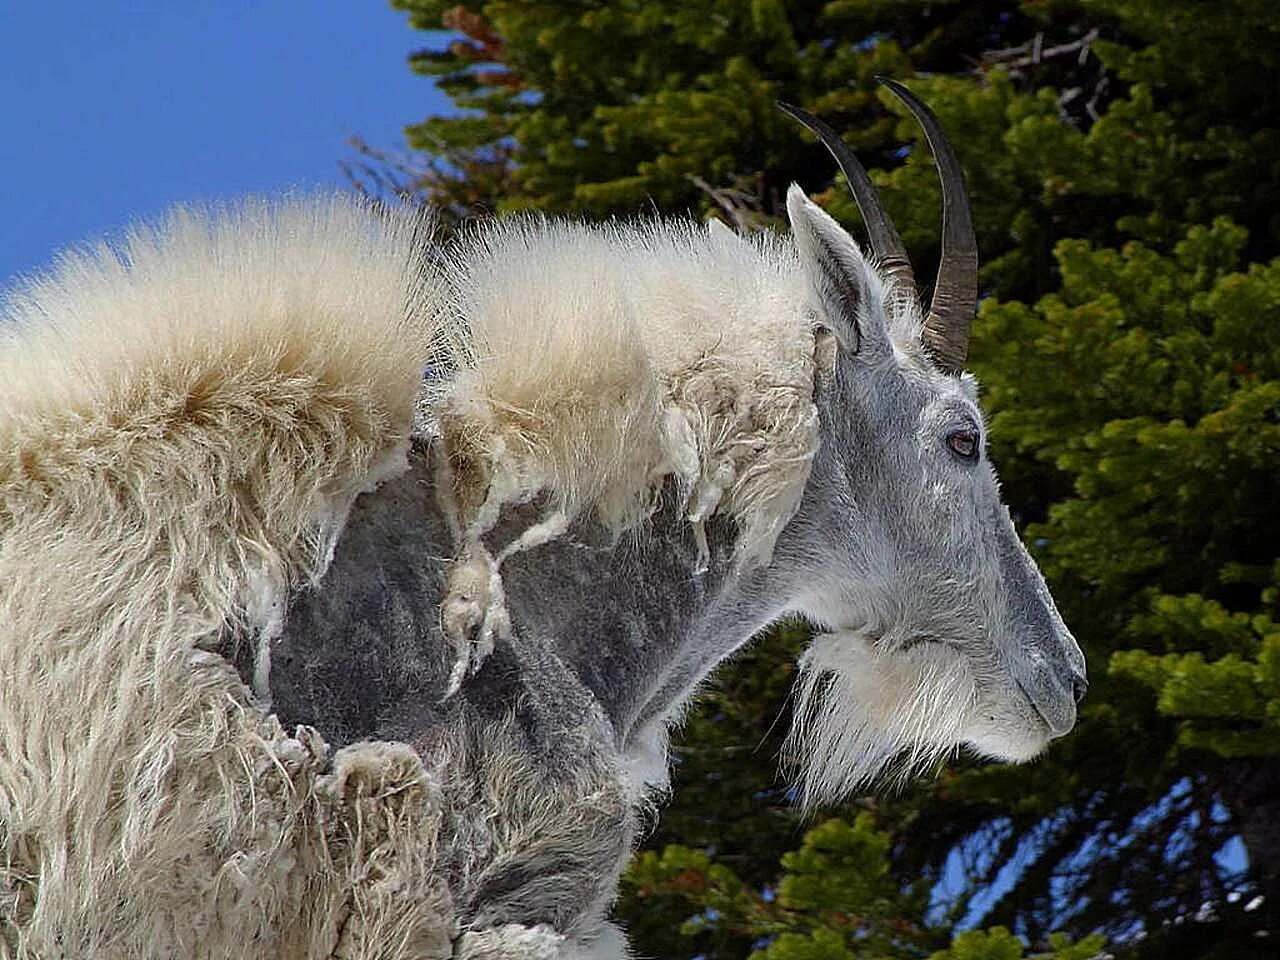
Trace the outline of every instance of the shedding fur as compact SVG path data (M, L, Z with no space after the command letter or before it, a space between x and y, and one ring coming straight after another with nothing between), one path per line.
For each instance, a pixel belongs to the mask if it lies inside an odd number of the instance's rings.
M499 570L505 556L555 539L578 517L592 515L617 535L650 516L665 479L675 477L706 563L705 523L716 513L732 518L738 528L736 555L743 568L767 562L778 534L798 506L818 440L813 399L813 334L804 318L805 288L793 246L772 236L742 237L689 224L596 227L530 220L485 225L451 254L440 326L451 331L457 369L446 383L423 397L446 445L452 470L450 503L462 541L448 607L468 612L446 621L459 654L454 686L476 669L507 616L502 610ZM545 518L491 561L493 576L478 588L483 539L506 506L537 499L545 503Z
M675 475L695 528L719 511L736 519L741 563L761 562L798 501L816 440L810 368L811 340L791 255L782 243L711 239L698 229L501 226L471 240L439 281L421 263L429 225L415 216L334 198L176 211L156 227L138 227L119 244L78 252L6 296L0 339L0 656L7 688L41 692L0 700L0 956L11 959L171 957L430 958L454 955L522 960L532 947L562 957L621 957L623 940L603 921L633 834L637 806L617 758L590 758L600 735L576 751L582 768L554 783L522 757L518 731L464 725L422 744L356 743L334 752L306 726L289 735L269 711L271 654L291 592L322 578L356 496L404 470L415 415L444 436L448 483L439 491L461 545L441 615L446 634L468 637L464 673L510 635L498 567L508 556L561 537L571 520L590 512L617 534L647 519L664 480ZM492 553L481 539L504 505L542 499L546 515ZM595 890L590 910L567 898L552 930L513 924L529 889L553 903L561 890ZM253 690L213 652L231 635L249 644ZM544 258L551 271L528 269L529 257Z
M349 504L387 464L403 459L420 372L411 344L429 339L429 317L414 306L431 302L416 261L422 222L402 212L378 217L350 200L246 204L216 213L179 209L156 227L137 228L120 246L74 253L6 298L0 356L0 658L7 692L0 700L0 955L7 957L388 957L394 944L449 946L449 894L429 869L439 817L436 789L415 753L394 745L352 746L332 757L314 732L286 735L212 649L228 630L273 632L288 589L321 575Z

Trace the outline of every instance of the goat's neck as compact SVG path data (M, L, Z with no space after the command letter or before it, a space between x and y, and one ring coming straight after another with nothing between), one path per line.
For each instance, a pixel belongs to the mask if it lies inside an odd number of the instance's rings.
M660 508L643 525L615 541L590 522L576 523L567 535L529 551L509 556L501 569L516 635L545 640L596 697L612 722L622 747L635 736L646 736L678 710L706 675L782 611L776 574L767 569L743 573L735 570L732 559L734 528L730 521L712 518L705 529L709 554L701 554L693 527L683 515L676 495L668 488ZM532 508L526 508L497 530L495 548L535 517Z
M316 725L335 745L367 738L409 739L443 721L460 701L496 718L511 698L537 693L551 705L570 697L593 699L611 725L619 748L653 734L713 669L781 611L780 602L793 592L778 577L791 566L784 562L741 574L732 566L733 523L713 517L706 528L709 556L704 564L694 532L671 489L649 521L615 540L590 521L575 522L564 536L507 557L500 569L513 628L510 644L501 644L454 698L445 697L454 651L440 629L440 604L446 590L448 559L459 550L436 487L439 450L415 443L407 472L357 499L329 567L320 584L293 597L281 634L270 639L270 697L283 721ZM544 517L537 503L511 509L484 540L494 554ZM246 677L253 671L244 648L238 664ZM563 708L595 711L595 704L560 704Z

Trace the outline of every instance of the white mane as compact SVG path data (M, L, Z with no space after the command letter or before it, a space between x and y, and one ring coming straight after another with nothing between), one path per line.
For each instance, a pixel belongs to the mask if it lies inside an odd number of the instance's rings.
M0 417L29 415L37 408L73 409L88 415L140 377L181 376L172 359L181 356L190 368L202 357L230 368L276 350L285 363L323 362L331 378L383 384L388 369L417 374L406 354L434 336L425 326L431 300L425 273L417 271L417 238L430 230L429 221L402 209L372 216L366 206L338 196L279 201L249 200L223 208L177 207L154 225L137 225L117 244L105 243L61 254L50 273L33 277L4 292L0 318Z
M439 483L459 541L441 621L457 653L450 689L455 690L511 629L500 570L505 557L556 538L580 515L592 514L617 533L649 515L667 478L675 479L705 563L708 555L703 523L717 512L733 519L737 529L735 560L744 566L768 560L778 534L797 509L819 441L812 372L813 335L804 311L806 288L792 244L768 236L745 240L716 225L708 230L687 223L597 227L529 220L487 225L453 247L445 273L445 292L435 326L446 332L443 380L425 387L418 420L442 434L451 470ZM542 496L548 507L542 519L493 556L482 540L506 506Z
M388 463L403 460L419 378L418 343L428 336L416 261L417 218L404 213L378 218L348 199L249 204L212 214L188 208L130 234L123 244L67 255L53 271L8 294L0 315L0 704L0 957L306 956L387 956L394 941L416 937L449 943L447 894L427 888L439 815L438 793L414 752L402 744L357 744L332 757L314 731L291 737L254 700L226 661L207 652L230 625L269 630L292 584L320 574L349 503ZM370 858L385 865L385 885L369 882ZM373 801L395 787L395 802Z
M817 441L812 372L813 337L804 313L805 287L792 243L768 235L745 240L718 226L708 230L686 223L594 227L527 220L487 225L454 249L446 274L445 314L437 325L452 332L457 374L429 400L450 448L476 472L461 482L464 520L491 520L499 505L546 493L559 516L557 526L589 510L617 531L646 515L664 478L675 477L687 499L689 519L696 527L718 510L731 516L739 526L738 557L748 563L768 558L774 541L798 503Z

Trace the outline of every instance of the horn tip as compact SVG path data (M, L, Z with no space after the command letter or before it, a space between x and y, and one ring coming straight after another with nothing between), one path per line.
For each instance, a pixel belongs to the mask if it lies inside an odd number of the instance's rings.
M775 100L776 107L780 110L793 118L804 122L804 118L810 116L807 111L796 105L780 99Z

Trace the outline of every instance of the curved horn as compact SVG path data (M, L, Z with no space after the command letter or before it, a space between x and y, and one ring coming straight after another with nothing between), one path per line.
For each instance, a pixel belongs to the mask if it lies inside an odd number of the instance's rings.
M838 134L826 123L799 107L778 100L777 107L798 121L818 137L833 155L849 184L858 208L866 224L872 250L884 271L903 294L913 299L917 296L914 276L905 248L897 231L884 208L867 172Z
M942 187L943 217L940 262L933 296L923 332L923 339L926 350L938 366L947 373L958 373L962 369L967 350L970 328L976 311L978 282L977 275L978 259L977 244L962 169L933 112L903 85L889 78L877 77L877 81L891 91L912 113L923 129L938 169Z

